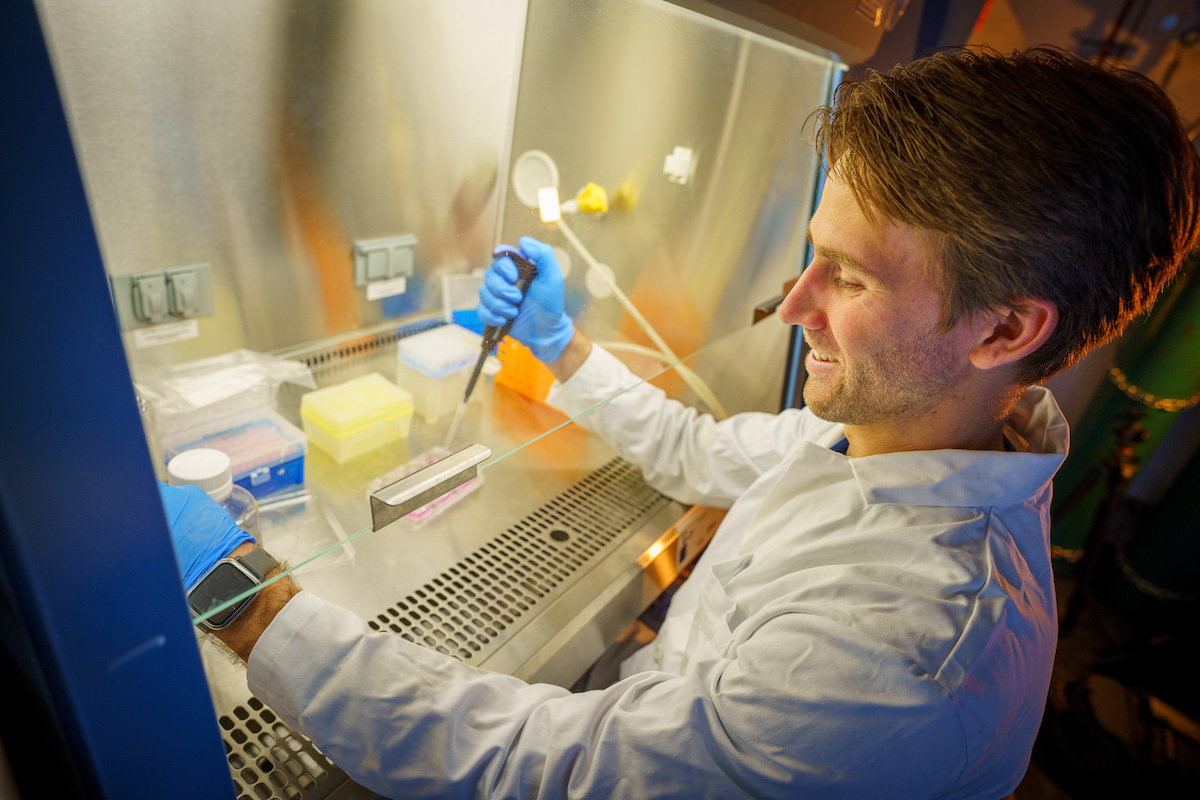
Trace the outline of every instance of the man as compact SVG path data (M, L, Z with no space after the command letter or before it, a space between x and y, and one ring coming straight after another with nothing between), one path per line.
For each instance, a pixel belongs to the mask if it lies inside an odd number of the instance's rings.
M476 669L388 634L371 633L360 619L282 582L264 592L220 636L248 661L250 689L360 782L388 796L795 797L999 798L1013 791L1025 771L1047 690L1057 631L1048 545L1050 480L1067 452L1067 426L1048 391L1034 385L1116 334L1168 284L1197 235L1198 160L1166 98L1143 77L1107 72L1054 50L1018 54L942 54L841 89L835 107L821 111L819 134L830 174L809 231L815 255L779 310L782 321L803 326L809 347L804 411L739 415L719 423L668 400L576 330L562 309L562 279L551 248L526 237L519 244L540 271L518 311L511 260L494 261L481 294L480 316L491 325L516 315L512 333L551 367L559 381L549 400L571 414L634 386L584 419L666 494L731 510L675 600L658 639L629 660L622 679L604 690L575 694ZM187 540L187 524L176 522L172 535Z

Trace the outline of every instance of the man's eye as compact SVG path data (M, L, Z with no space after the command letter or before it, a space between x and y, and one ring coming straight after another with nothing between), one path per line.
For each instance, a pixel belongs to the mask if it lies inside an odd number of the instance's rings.
M845 280L844 278L838 277L834 277L833 282L836 287L842 290L851 291L864 288L861 284Z

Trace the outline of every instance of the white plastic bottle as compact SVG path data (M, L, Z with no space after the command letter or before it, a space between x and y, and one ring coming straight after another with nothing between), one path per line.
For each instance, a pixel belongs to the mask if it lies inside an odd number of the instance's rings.
M231 460L225 453L214 449L198 448L183 452L171 459L167 466L169 484L177 486L195 485L203 489L228 512L240 529L254 536L256 540L261 541L258 509L256 501L250 492L232 481Z

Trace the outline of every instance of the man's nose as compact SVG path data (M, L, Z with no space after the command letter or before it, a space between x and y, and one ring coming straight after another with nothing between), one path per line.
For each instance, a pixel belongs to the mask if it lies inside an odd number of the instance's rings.
M815 329L825 326L825 316L818 301L816 274L818 270L811 262L801 274L784 299L778 310L779 318L787 324L800 325L806 328Z

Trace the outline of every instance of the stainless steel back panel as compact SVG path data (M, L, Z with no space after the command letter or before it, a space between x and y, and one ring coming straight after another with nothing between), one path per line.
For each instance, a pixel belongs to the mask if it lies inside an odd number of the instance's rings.
M200 319L200 337L139 351L126 334L131 360L173 363L242 347L265 352L348 331L440 304L439 275L485 264L496 235L497 189L507 171L507 144L516 66L525 0L384 0L380 2L312 2L216 0L199 4L114 0L39 0L38 9L51 49L103 254L110 275L207 262L212 268L215 315ZM417 235L416 270L405 296L370 302L352 283L352 241L401 234Z
M39 12L50 43L107 269L114 276L187 264L210 264L215 314L199 319L199 337L141 349L125 334L132 363L174 363L242 347L271 353L438 309L441 275L486 265L494 242L530 233L563 244L506 191L510 157L535 147L555 157L568 195L591 179L636 202L599 220L578 220L578 233L680 356L744 323L753 307L800 270L817 163L803 122L826 99L835 62L659 0L488 0L346 2L216 2L189 5L103 0L39 0ZM403 295L374 301L353 285L352 244L355 240L415 233L415 271ZM715 372L740 389L726 403L730 411L775 407L785 336L750 357L715 366ZM567 284L584 326L602 338L644 341L614 301L589 300L581 267ZM664 159L677 145L693 149L697 168L685 186L663 176Z
M733 27L670 3L635 0L566 3L555 0L530 0L511 148L514 160L526 150L543 150L555 160L560 174L560 195L570 197L589 180L605 186L614 200L613 209L601 219L572 217L569 224L596 258L613 269L618 284L679 356L750 322L754 305L778 293L783 281L801 272L817 167L809 115L825 101L838 68L831 60ZM501 235L510 244L520 235L534 235L566 250L574 266L567 280L568 306L579 308L581 325L596 340L619 339L650 344L615 300L594 298L587 291L584 262L561 235L518 201L509 184ZM699 364L726 391L721 400L731 412L777 408L787 335L781 325L777 335L754 351L714 364ZM665 159L677 146L692 150L695 165L693 177L682 185L664 175Z

